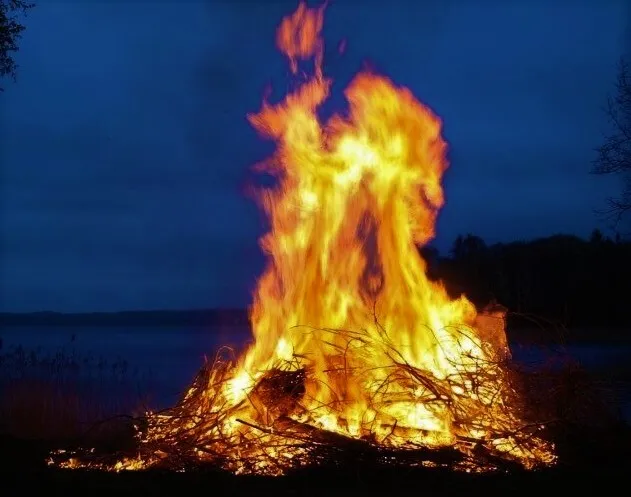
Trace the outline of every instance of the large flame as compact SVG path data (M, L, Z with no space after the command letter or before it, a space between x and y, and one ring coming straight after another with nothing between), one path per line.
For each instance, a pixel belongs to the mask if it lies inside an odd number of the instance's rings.
M215 365L200 377L174 412L150 416L150 428L142 441L164 447L138 458L119 462L116 468L143 467L157 462L182 441L196 457L218 462L231 470L278 473L298 459L308 464L310 444L304 444L305 427L382 447L401 449L452 447L469 454L478 446L529 466L554 460L549 446L527 432L525 441L518 439L524 423L519 419L515 392L501 363L508 353L501 313L480 315L465 297L452 300L441 283L430 280L418 248L433 238L437 213L444 201L441 179L448 166L440 119L406 88L396 86L385 77L362 71L345 91L349 106L348 115L336 115L322 125L317 113L332 84L322 73L323 42L320 36L324 11L300 4L296 12L283 19L278 31L277 46L288 57L293 74L303 79L279 104L264 103L260 112L248 117L258 131L277 142L277 151L262 166L279 178L277 187L263 192L260 198L272 227L260 242L270 261L257 286L250 313L254 342L235 363ZM308 78L298 69L307 59L314 62Z
M474 334L462 331L475 325L476 309L465 297L453 301L440 283L429 280L418 247L433 238L437 212L444 202L441 179L447 165L440 120L407 89L396 86L385 77L364 72L357 75L345 92L349 105L348 116L335 116L322 126L316 113L328 94L331 81L323 77L321 67L323 43L320 37L323 11L300 6L292 16L284 18L278 33L278 47L289 57L293 72L297 72L297 58L315 57L315 74L277 105L266 105L249 119L261 133L278 141L278 150L266 166L280 177L278 189L264 194L262 202L271 222L271 230L261 241L270 261L256 289L251 314L255 343L240 363L241 372L252 379L245 384L254 385L261 375L283 360L300 357L313 373L304 393L314 421L326 428L354 436L389 434L393 424L428 431L426 442L451 442L455 433L451 416L442 408L431 408L411 397L381 405L374 397L407 392L408 385L390 381L387 393L378 390L391 373L392 360L402 361L443 380L489 357ZM341 330L363 330L358 338ZM376 351L365 344L381 344ZM344 375L334 373L343 368Z

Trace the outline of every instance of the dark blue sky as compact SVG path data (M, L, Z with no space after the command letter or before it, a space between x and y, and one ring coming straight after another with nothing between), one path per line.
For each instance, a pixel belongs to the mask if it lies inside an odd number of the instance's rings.
M286 88L287 65L274 46L275 29L282 15L292 12L297 2L217 1L60 2L44 1L30 14L17 60L20 65L18 83L5 82L6 91L0 95L2 134L0 309L18 311L49 309L66 311L202 307L244 305L262 264L256 241L264 226L255 204L243 195L244 185L253 178L249 166L268 155L271 145L260 140L246 121L246 112L257 111L267 83L279 90ZM445 252L458 233L473 232L492 242L567 232L585 236L596 226L604 227L593 213L618 186L615 179L588 175L593 153L608 125L601 110L615 78L617 61L629 44L630 1L532 0L376 1L338 0L327 9L324 32L327 45L326 71L336 80L335 91L341 91L364 61L409 88L443 118L452 162L445 181L447 204L439 218L437 246ZM335 50L342 37L348 40L344 57Z

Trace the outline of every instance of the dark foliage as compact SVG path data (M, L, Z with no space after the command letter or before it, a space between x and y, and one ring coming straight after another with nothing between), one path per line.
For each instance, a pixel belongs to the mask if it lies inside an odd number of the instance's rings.
M487 246L482 239L473 235L461 236L456 240L449 257L434 257L429 259L431 275L444 281L448 289L454 296L464 293L480 308L494 298L509 309L508 322L509 330L536 327L535 322L542 323L549 331L555 324L560 329L570 329L571 336L563 337L570 340L593 339L625 339L629 325L627 290L631 277L631 243L620 239L610 240L596 230L588 241L571 235L558 235L526 242L515 242ZM594 336L593 328L601 329L610 328L610 336Z
M347 457L338 457L329 464L297 469L280 478L261 476L235 476L212 465L198 465L183 473L161 470L116 473L80 470L65 471L46 466L46 460L54 447L38 442L6 438L0 440L7 452L11 454L3 487L14 495L32 495L41 493L52 486L68 495L86 495L98 490L119 495L171 495L200 488L212 488L214 495L352 495L392 495L422 491L444 495L506 495L518 488L525 494L557 486L567 493L589 494L595 491L606 494L614 494L613 488L628 474L628 446L631 440L629 427L616 419L600 401L600 395L592 379L585 377L584 372L567 364L561 371L542 369L524 377L523 389L534 408L554 411L561 422L550 425L550 437L555 440L560 458L559 465L530 472L514 468L509 471L474 474L453 471L439 467L428 468L400 465L388 466L370 458L370 454L347 447ZM119 450L130 444L119 440ZM117 437L130 437L121 431Z
M80 355L73 349L47 353L37 349L26 349L21 346L4 349L0 339L0 436L12 436L24 439L52 440L59 439L66 440L103 431L97 429L101 420L110 418L130 411L145 412L144 402L149 391L149 375L132 368L123 360L107 361L103 358L85 354ZM117 424L108 423L105 430L110 433L113 427L118 428Z
M631 209L631 75L628 62L621 60L616 85L615 95L609 97L606 112L612 128L611 132L606 138L604 142L597 150L598 156L594 163L593 172L599 174L616 174L621 176L624 183L623 190L619 197L609 199L609 208L606 212L613 215L618 219Z
M8 76L15 79L18 66L13 58L13 54L19 50L18 42L21 37L25 27L19 20L19 15L25 15L27 11L34 7L34 4L21 0L0 0L0 77ZM0 91L4 91L1 86Z
M423 247L420 252L428 264L428 271L430 278L442 280L454 298L463 293L480 308L494 299L509 309L508 324L509 332L526 328L544 328L546 333L555 328L559 330L571 329L570 335L553 337L544 335L533 337L538 341L559 338L571 340L628 340L629 320L626 289L631 279L631 243L617 236L612 241L596 229L588 241L572 235L558 235L534 240L488 245L479 237L471 235L457 237L449 256L442 256L433 247ZM134 311L114 313L67 314L51 312L21 314L15 313L0 313L0 326L131 326L181 326L248 325L248 314L246 309L207 309L203 310L161 311ZM608 329L607 334L594 335L594 329L603 330ZM518 342L529 337L519 336Z

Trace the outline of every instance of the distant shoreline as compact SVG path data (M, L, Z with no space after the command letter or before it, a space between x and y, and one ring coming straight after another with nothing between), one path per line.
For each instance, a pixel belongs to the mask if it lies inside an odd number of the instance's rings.
M145 310L110 312L66 313L48 311L25 313L0 312L0 328L29 326L40 327L81 327L100 328L121 326L154 328L165 327L203 327L226 326L250 326L248 309L226 309L160 310ZM510 342L548 345L566 343L592 343L627 344L631 343L631 329L606 327L598 328L591 326L577 326L562 333L553 327L536 327L531 323L509 318L507 333Z
M168 326L202 326L225 325L245 325L249 324L247 309L201 309L199 310L165 310L105 312L73 313L52 312L48 311L27 313L14 313L4 312L0 313L0 326L86 326L95 327L118 326L149 326L153 327Z

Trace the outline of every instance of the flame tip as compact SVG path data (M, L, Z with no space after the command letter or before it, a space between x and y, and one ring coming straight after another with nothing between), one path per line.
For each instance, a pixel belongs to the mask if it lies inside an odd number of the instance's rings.
M510 357L503 316L478 310L464 295L452 299L442 283L431 280L418 248L434 238L437 214L445 201L441 181L448 164L440 117L415 97L411 90L372 70L361 70L345 90L349 110L322 123L316 112L329 96L331 81L322 74L323 43L321 36L325 6L310 8L301 0L295 12L282 18L275 38L280 51L287 56L292 74L298 75L298 61L313 59L313 72L278 103L270 104L266 95L258 112L247 114L248 121L263 136L275 140L278 148L270 158L255 164L255 170L276 176L276 186L257 192L257 200L270 221L269 231L258 242L269 260L254 290L249 314L254 341L237 359L219 354L204 367L179 404L167 412L148 413L148 427L138 434L145 451L107 467L99 462L91 465L116 471L146 468L167 459L170 445L185 440L178 448L202 460L217 462L236 473L282 474L286 469L316 462L315 450L338 435L364 443L366 448L385 447L401 450L452 447L465 456L455 467L468 472L491 468L482 460L476 465L475 451L480 448L528 467L554 460L553 448L543 440L521 431L519 405L504 363ZM415 465L439 465L431 461L417 461ZM67 468L81 465L70 457Z

